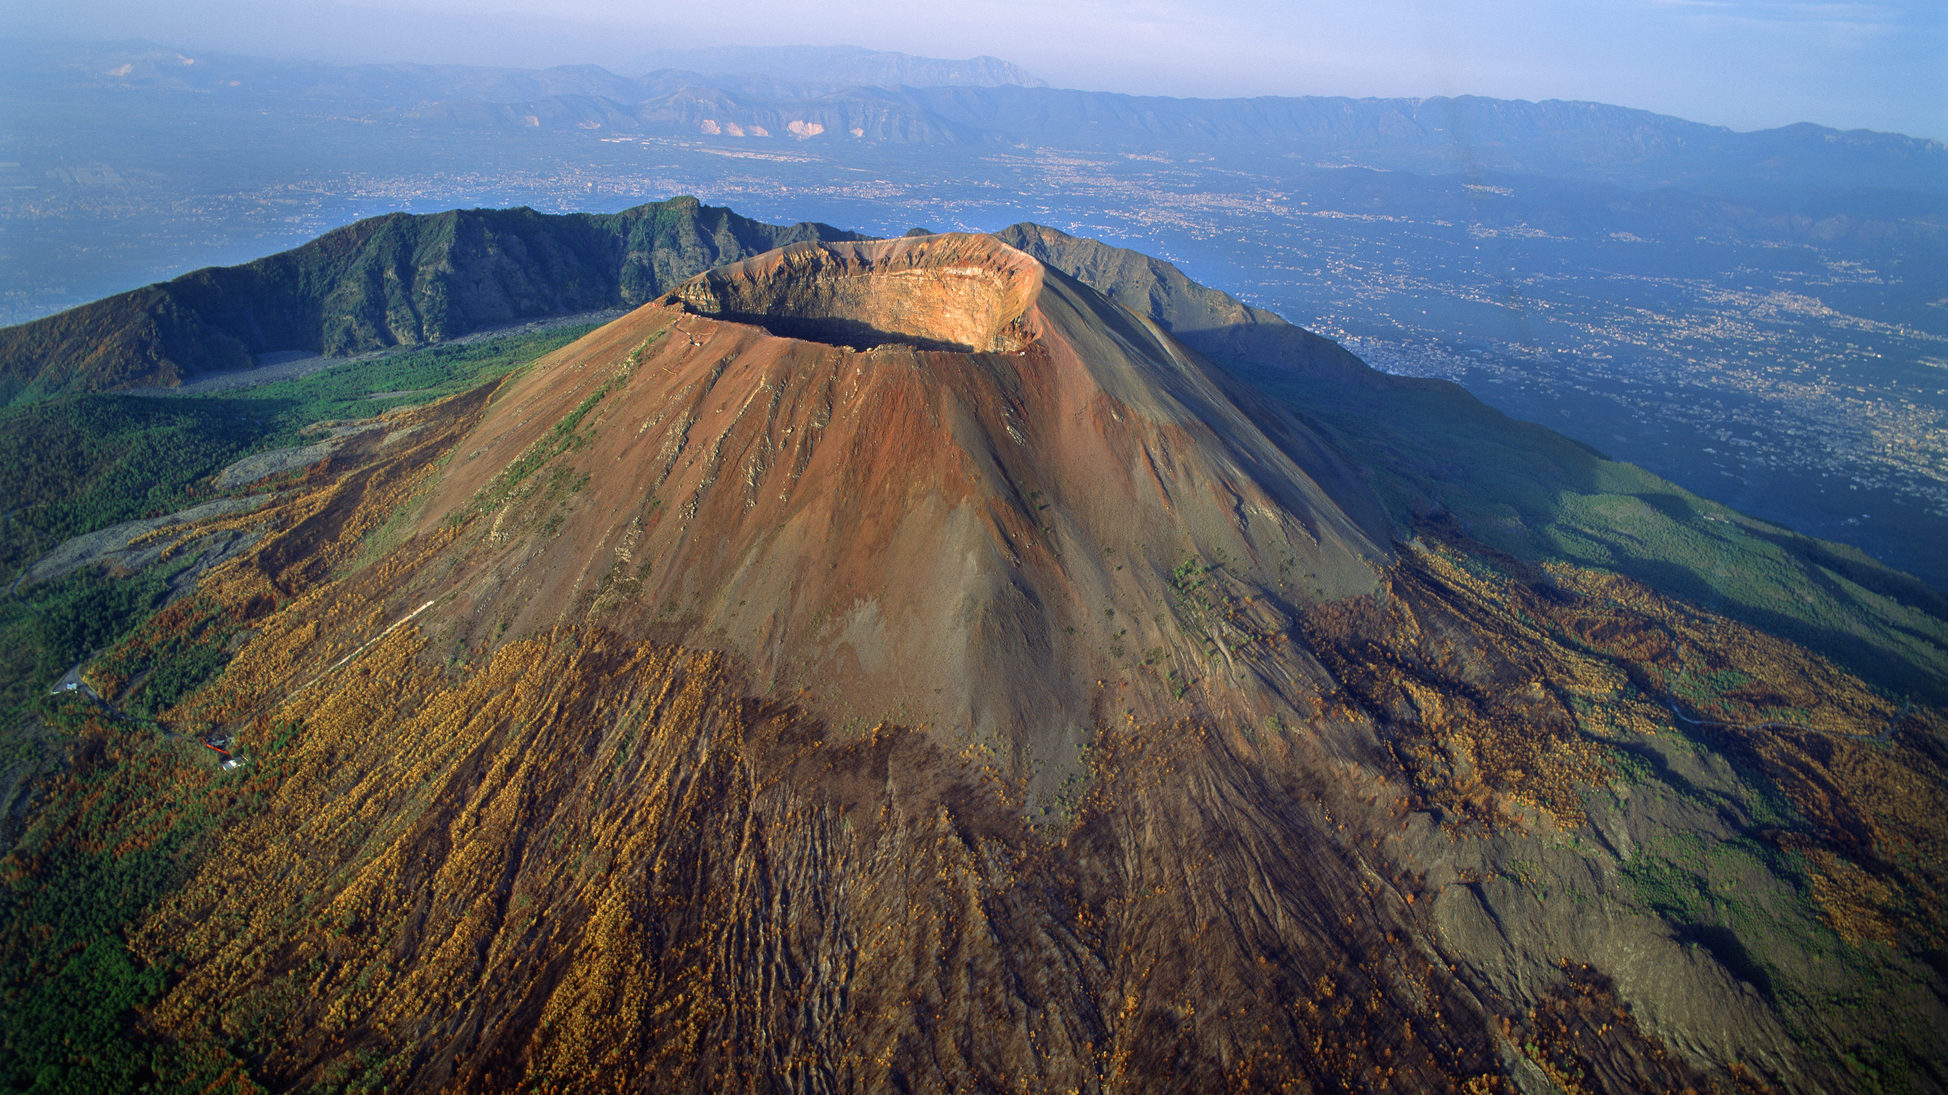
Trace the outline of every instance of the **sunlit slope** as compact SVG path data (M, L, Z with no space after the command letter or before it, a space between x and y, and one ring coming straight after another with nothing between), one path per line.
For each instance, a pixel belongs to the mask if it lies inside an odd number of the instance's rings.
M1285 634L1300 606L1372 591L1390 549L1391 525L1354 469L1292 417L1247 415L1216 372L1153 325L987 236L939 236L871 244L803 245L711 273L538 364L503 387L429 501L421 527L477 516L487 533L439 594L465 643L586 620L735 651L761 688L804 689L839 721L892 721L974 738L1067 769L1105 710L1158 718L1193 690L1209 704L1257 717L1309 708L1321 687L1303 655L1270 640L1227 652L1225 673L1207 672L1204 653L1224 640L1179 595L1190 575L1220 561L1266 635ZM1115 696L1095 686L1138 651L1152 672Z

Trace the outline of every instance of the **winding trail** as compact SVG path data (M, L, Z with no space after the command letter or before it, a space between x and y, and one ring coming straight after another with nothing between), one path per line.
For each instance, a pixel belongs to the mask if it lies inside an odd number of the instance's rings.
M348 663L382 640L393 631L410 621L435 604L439 598L435 598L428 601L390 625L329 667L287 694L281 702L287 702Z

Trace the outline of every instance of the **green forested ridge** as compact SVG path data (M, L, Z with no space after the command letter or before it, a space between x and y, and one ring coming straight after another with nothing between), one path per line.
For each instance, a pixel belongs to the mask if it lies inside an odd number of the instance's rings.
M428 215L393 214L357 222L295 249L239 266L209 268L0 331L0 399L17 401L70 392L173 385L189 378L250 367L261 354L296 351L341 355L394 346L432 343L513 321L640 304L707 266L732 261L802 239L858 238L819 223L775 227L681 196L612 214L542 214L526 208L458 210Z
M1708 501L1632 464L1618 462L1542 426L1511 419L1443 381L1399 380L1374 388L1320 381L1288 371L1238 365L1241 373L1327 427L1342 448L1372 470L1376 485L1404 526L1429 516L1455 520L1473 540L1527 562L1561 561L1621 574L1699 607L1807 646L1886 690L1938 702L1948 697L1948 598L1855 549L1792 532Z

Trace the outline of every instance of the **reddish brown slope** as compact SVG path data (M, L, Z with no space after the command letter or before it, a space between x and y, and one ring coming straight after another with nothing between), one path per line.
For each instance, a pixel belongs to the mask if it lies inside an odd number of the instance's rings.
M1212 369L1155 326L990 237L965 235L788 249L709 273L548 359L505 387L451 465L423 519L426 526L478 509L490 536L462 565L457 599L443 610L470 642L564 622L595 622L736 652L768 692L810 691L815 707L840 719L933 726L1050 762L1072 757L1105 714L1162 720L1203 708L1253 720L1314 710L1320 675L1289 638L1302 605L1372 590L1389 534L1359 481L1296 420L1245 415Z

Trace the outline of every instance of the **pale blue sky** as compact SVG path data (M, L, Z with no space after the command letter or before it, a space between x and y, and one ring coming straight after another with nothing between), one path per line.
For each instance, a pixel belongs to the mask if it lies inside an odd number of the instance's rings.
M95 37L137 36L193 48L344 60L409 60L537 66L586 61L626 70L629 59L659 46L853 44L947 58L989 54L1019 63L1058 86L1183 95L1319 94L1428 96L1472 93L1511 98L1576 98L1644 108L1746 130L1803 121L1948 139L1948 0L1320 0L1308 4L1267 0L963 0L950 4L886 0L714 0L695 4L569 0L259 0L0 0L0 32Z

